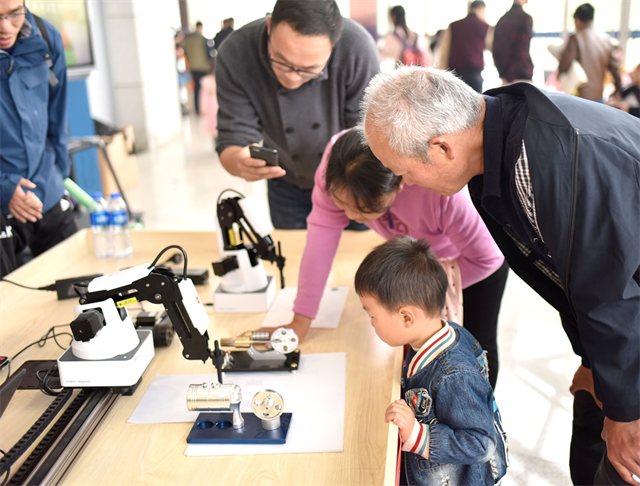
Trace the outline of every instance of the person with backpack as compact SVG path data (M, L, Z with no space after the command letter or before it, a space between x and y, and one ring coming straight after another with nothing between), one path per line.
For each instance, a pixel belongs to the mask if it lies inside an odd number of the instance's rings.
M390 17L394 26L394 30L379 43L381 70L387 70L392 69L399 63L406 65L430 66L432 63L432 55L429 43L425 36L422 36L411 30L407 26L405 9L399 5L394 7L390 11Z
M69 176L71 167L67 149L68 137L67 124L67 72L61 35L51 24L33 15L25 6L22 0L0 0L0 121L0 205L13 232L18 234L36 256L75 233L78 228L70 203L64 196L63 180Z

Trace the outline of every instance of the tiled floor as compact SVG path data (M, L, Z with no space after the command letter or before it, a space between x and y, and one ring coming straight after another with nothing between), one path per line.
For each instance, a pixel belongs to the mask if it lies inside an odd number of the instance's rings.
M556 312L512 272L509 277L500 315L499 333L501 368L496 394L509 440L511 465L502 485L569 485L568 458L572 411L572 399L568 389L573 373L579 364L579 359L573 354ZM227 173L220 164L211 139L200 134L196 120L185 118L183 135L165 146L138 156L138 163L141 176L140 187L128 193L133 209L143 211L146 227L152 229L214 229L215 200L223 189L231 187L266 204L266 183L248 183Z

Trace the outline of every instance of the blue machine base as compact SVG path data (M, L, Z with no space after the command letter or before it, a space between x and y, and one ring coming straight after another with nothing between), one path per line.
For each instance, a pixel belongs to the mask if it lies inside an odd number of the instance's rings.
M200 413L197 418L192 429L187 438L187 443L196 444L285 444L291 420L292 413L283 413L280 418L281 424L279 428L274 430L265 430L262 426L262 420L250 413L243 414L244 427L240 429L232 429L231 413Z

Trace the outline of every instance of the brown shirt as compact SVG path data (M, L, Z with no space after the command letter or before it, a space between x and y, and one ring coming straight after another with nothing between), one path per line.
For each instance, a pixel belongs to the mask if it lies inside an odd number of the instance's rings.
M558 70L559 74L566 72L570 67L573 60L580 61L589 81L579 89L579 97L591 100L601 100L603 96L604 79L607 69L611 72L617 92L621 90L620 62L613 52L614 48L609 35L596 31L591 25L570 36L565 49L561 57Z

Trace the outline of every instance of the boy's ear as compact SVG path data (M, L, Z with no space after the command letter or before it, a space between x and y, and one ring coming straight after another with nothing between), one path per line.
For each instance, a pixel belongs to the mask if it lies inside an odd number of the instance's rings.
M403 320L405 328L411 328L415 324L416 320L416 309L412 306L402 306L398 311Z

